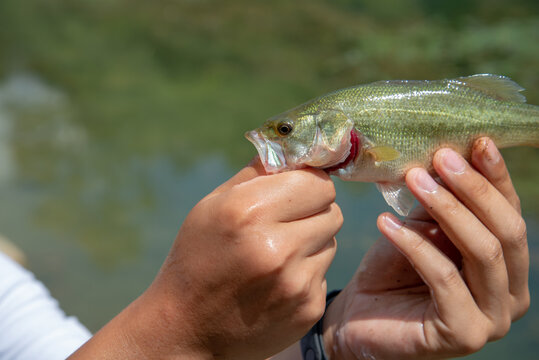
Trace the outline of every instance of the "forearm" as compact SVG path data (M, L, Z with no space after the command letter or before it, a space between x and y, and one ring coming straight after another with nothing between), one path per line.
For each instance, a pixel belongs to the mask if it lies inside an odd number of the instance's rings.
M211 359L211 356L206 353L203 348L196 345L187 334L187 324L178 319L176 309L167 306L167 302L152 294L145 293L126 308L108 323L86 343L71 356L69 360L88 359L152 359L156 358L179 359ZM177 324L182 323L183 327Z
M97 357L101 359L134 358L145 358L144 350L139 348L137 341L133 341L134 337L130 335L130 329L135 327L132 323L134 317L131 313L135 311L129 306L108 323L87 342L68 358L71 359L91 359Z

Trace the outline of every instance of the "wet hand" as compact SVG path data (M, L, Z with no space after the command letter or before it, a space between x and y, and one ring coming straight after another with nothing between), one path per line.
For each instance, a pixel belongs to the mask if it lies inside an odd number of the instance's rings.
M423 207L402 223L390 214L382 214L378 220L378 225L385 238L379 239L368 252L350 283L329 307L324 323L324 338L326 350L332 359L427 359L452 357L472 353L482 348L486 343L503 337L509 330L511 322L523 316L529 306L528 274L529 260L525 224L520 214L520 204L502 158L492 142L487 139L481 139L476 142L472 156L473 167L448 148L436 152L433 165L445 186L438 185L423 169L412 169L406 176L406 183Z
M257 359L276 353L300 338L324 313L326 289L325 274L334 256L336 248L335 236L342 224L342 216L339 208L335 203L335 188L327 174L318 170L301 170L266 176L260 164L256 163L246 168L195 205L183 224L170 254L153 286L153 290L166 295L166 302L177 306L172 322L185 328L177 336L182 344L189 338L192 346L208 356L236 359Z
M254 162L200 201L187 216L164 264L151 286L73 355L72 359L164 358L203 359L262 359L278 352L297 340L323 315L325 305L326 287L325 274L334 256L336 248L335 235L341 227L343 219L335 200L333 183L325 172L318 170L302 170L267 176L259 162Z

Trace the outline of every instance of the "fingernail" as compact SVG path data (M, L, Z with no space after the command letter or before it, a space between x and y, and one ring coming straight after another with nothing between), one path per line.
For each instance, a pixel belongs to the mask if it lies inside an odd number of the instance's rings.
M443 154L443 165L448 169L453 172L457 174L461 174L464 172L465 168L465 164L463 159L455 152L451 150L445 150Z
M391 229L396 230L398 230L402 228L403 224L402 222L393 216L385 216L385 222L387 226Z
M431 193L435 192L437 188L439 185L434 180L428 173L425 169L418 169L415 178L417 184L419 188L427 192Z
M498 163L499 162L501 158L500 154L492 140L489 139L486 145L486 158L489 163L493 164L493 165Z

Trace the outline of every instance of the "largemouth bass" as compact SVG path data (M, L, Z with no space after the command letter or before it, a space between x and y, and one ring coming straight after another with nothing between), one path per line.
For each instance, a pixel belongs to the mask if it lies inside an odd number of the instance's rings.
M539 146L539 107L525 103L525 98L520 92L524 89L507 77L489 74L479 74L461 78L431 81L383 81L342 89L322 96L267 120L260 128L246 133L246 138L255 145L267 173L273 173L307 167L321 168L344 180L375 182L387 202L401 215L406 216L412 207L414 198L405 185L404 178L407 171L413 167L422 166L433 174L432 159L435 152L442 147L451 147L469 160L474 140L482 136L489 136L499 148L522 145Z

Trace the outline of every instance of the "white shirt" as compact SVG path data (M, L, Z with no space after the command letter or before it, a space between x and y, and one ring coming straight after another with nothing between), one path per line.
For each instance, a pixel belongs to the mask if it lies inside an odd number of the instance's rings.
M65 359L91 337L91 333L74 317L67 317L42 283L35 279L34 275L0 252L0 360L40 360Z

